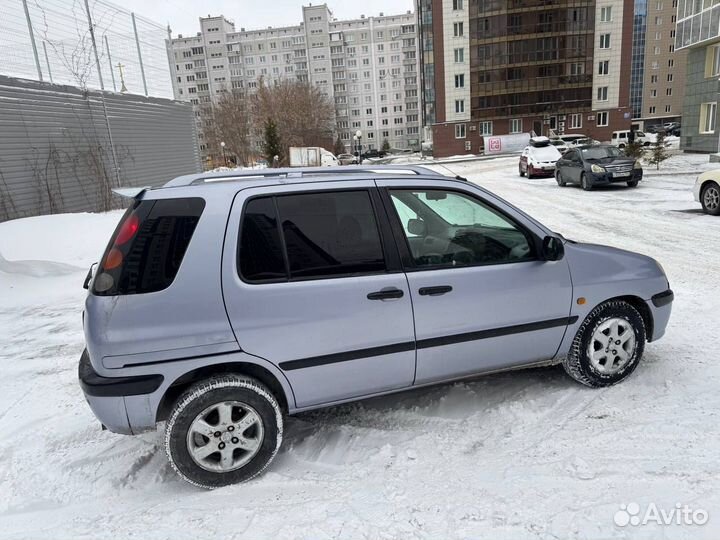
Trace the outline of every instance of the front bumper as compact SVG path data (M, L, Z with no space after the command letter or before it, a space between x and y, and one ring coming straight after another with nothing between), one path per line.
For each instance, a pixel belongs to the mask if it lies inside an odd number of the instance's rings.
M632 181L639 181L643 178L643 173L642 169L633 169L629 176L614 176L612 172L596 173L588 172L588 176L592 185L608 185L612 183L624 183Z
M674 294L672 290L668 289L666 291L653 295L647 304L652 315L653 327L652 335L648 337L648 341L655 341L664 335L671 313Z
M161 375L151 375L112 377L104 377L97 374L92 366L88 352L84 350L81 356L78 368L79 381L87 402L97 419L111 431L124 434L132 434L133 430L130 424L126 403L126 398L133 396L143 396L155 392L162 384L165 378Z

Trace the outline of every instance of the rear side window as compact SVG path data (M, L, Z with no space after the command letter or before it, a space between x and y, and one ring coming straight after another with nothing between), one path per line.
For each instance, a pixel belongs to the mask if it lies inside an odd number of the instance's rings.
M307 279L384 272L386 268L379 231L373 207L368 191L340 191L278 196L251 200L246 207L242 222L239 269L243 278L249 281L267 281L280 279L279 268L283 265L284 279Z
M199 198L184 198L182 199L152 200L139 201L127 211L117 228L102 260L93 283L93 292L97 295L122 295L148 293L162 290L170 286L176 276L205 205L204 200Z

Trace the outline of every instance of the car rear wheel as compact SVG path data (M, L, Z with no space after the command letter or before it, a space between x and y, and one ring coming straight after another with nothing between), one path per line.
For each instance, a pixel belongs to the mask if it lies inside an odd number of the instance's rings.
M581 173L580 183L583 190L588 191L592 190L592 185L589 181L585 172Z
M247 481L263 472L277 453L282 440L283 422L282 413L277 401L270 391L255 379L235 374L228 374L210 378L193 385L176 402L166 426L165 446L169 461L175 470L183 479L196 486L211 489L231 484Z
M714 182L710 182L704 186L701 195L701 201L703 210L710 215L720 215L720 186Z
M639 182L638 180L632 180L634 181L629 181L627 182L627 186L631 188L634 188L638 186Z
M556 171L556 173L555 175L557 184L561 187L565 187L567 185L560 172L561 171Z
M636 368L643 354L646 337L645 325L639 312L631 305L625 301L615 300L605 302L597 307L587 316L577 332L568 355L563 361L564 370L575 380L590 387L603 387L613 385L627 378Z

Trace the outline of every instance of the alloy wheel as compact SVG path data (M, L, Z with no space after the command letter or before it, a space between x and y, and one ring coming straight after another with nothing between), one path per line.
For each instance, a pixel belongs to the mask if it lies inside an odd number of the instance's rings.
M210 406L197 415L188 429L186 442L189 455L198 466L208 471L217 472L229 472L243 467L256 455L262 445L264 434L264 427L260 416L256 410L245 403L237 401L224 401Z
M598 372L605 375L612 375L625 368L632 359L635 352L636 342L635 331L629 322L623 318L615 317L604 321L595 329L587 349L588 357L593 368Z

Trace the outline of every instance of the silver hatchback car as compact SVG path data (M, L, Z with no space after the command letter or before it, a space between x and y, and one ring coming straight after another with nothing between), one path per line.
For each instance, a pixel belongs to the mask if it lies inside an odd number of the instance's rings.
M358 167L351 169L276 169L191 175L172 180L162 188L125 190L134 199L113 235L96 270L85 281L89 289L83 319L87 347L80 359L79 376L87 401L102 425L117 433L136 434L166 420L165 443L169 461L182 478L198 486L212 488L251 479L266 469L281 445L284 415L495 371L560 363L572 378L591 387L609 386L629 376L639 363L646 343L664 335L674 296L661 266L651 258L623 250L568 241L499 197L463 179L443 176L421 167Z

